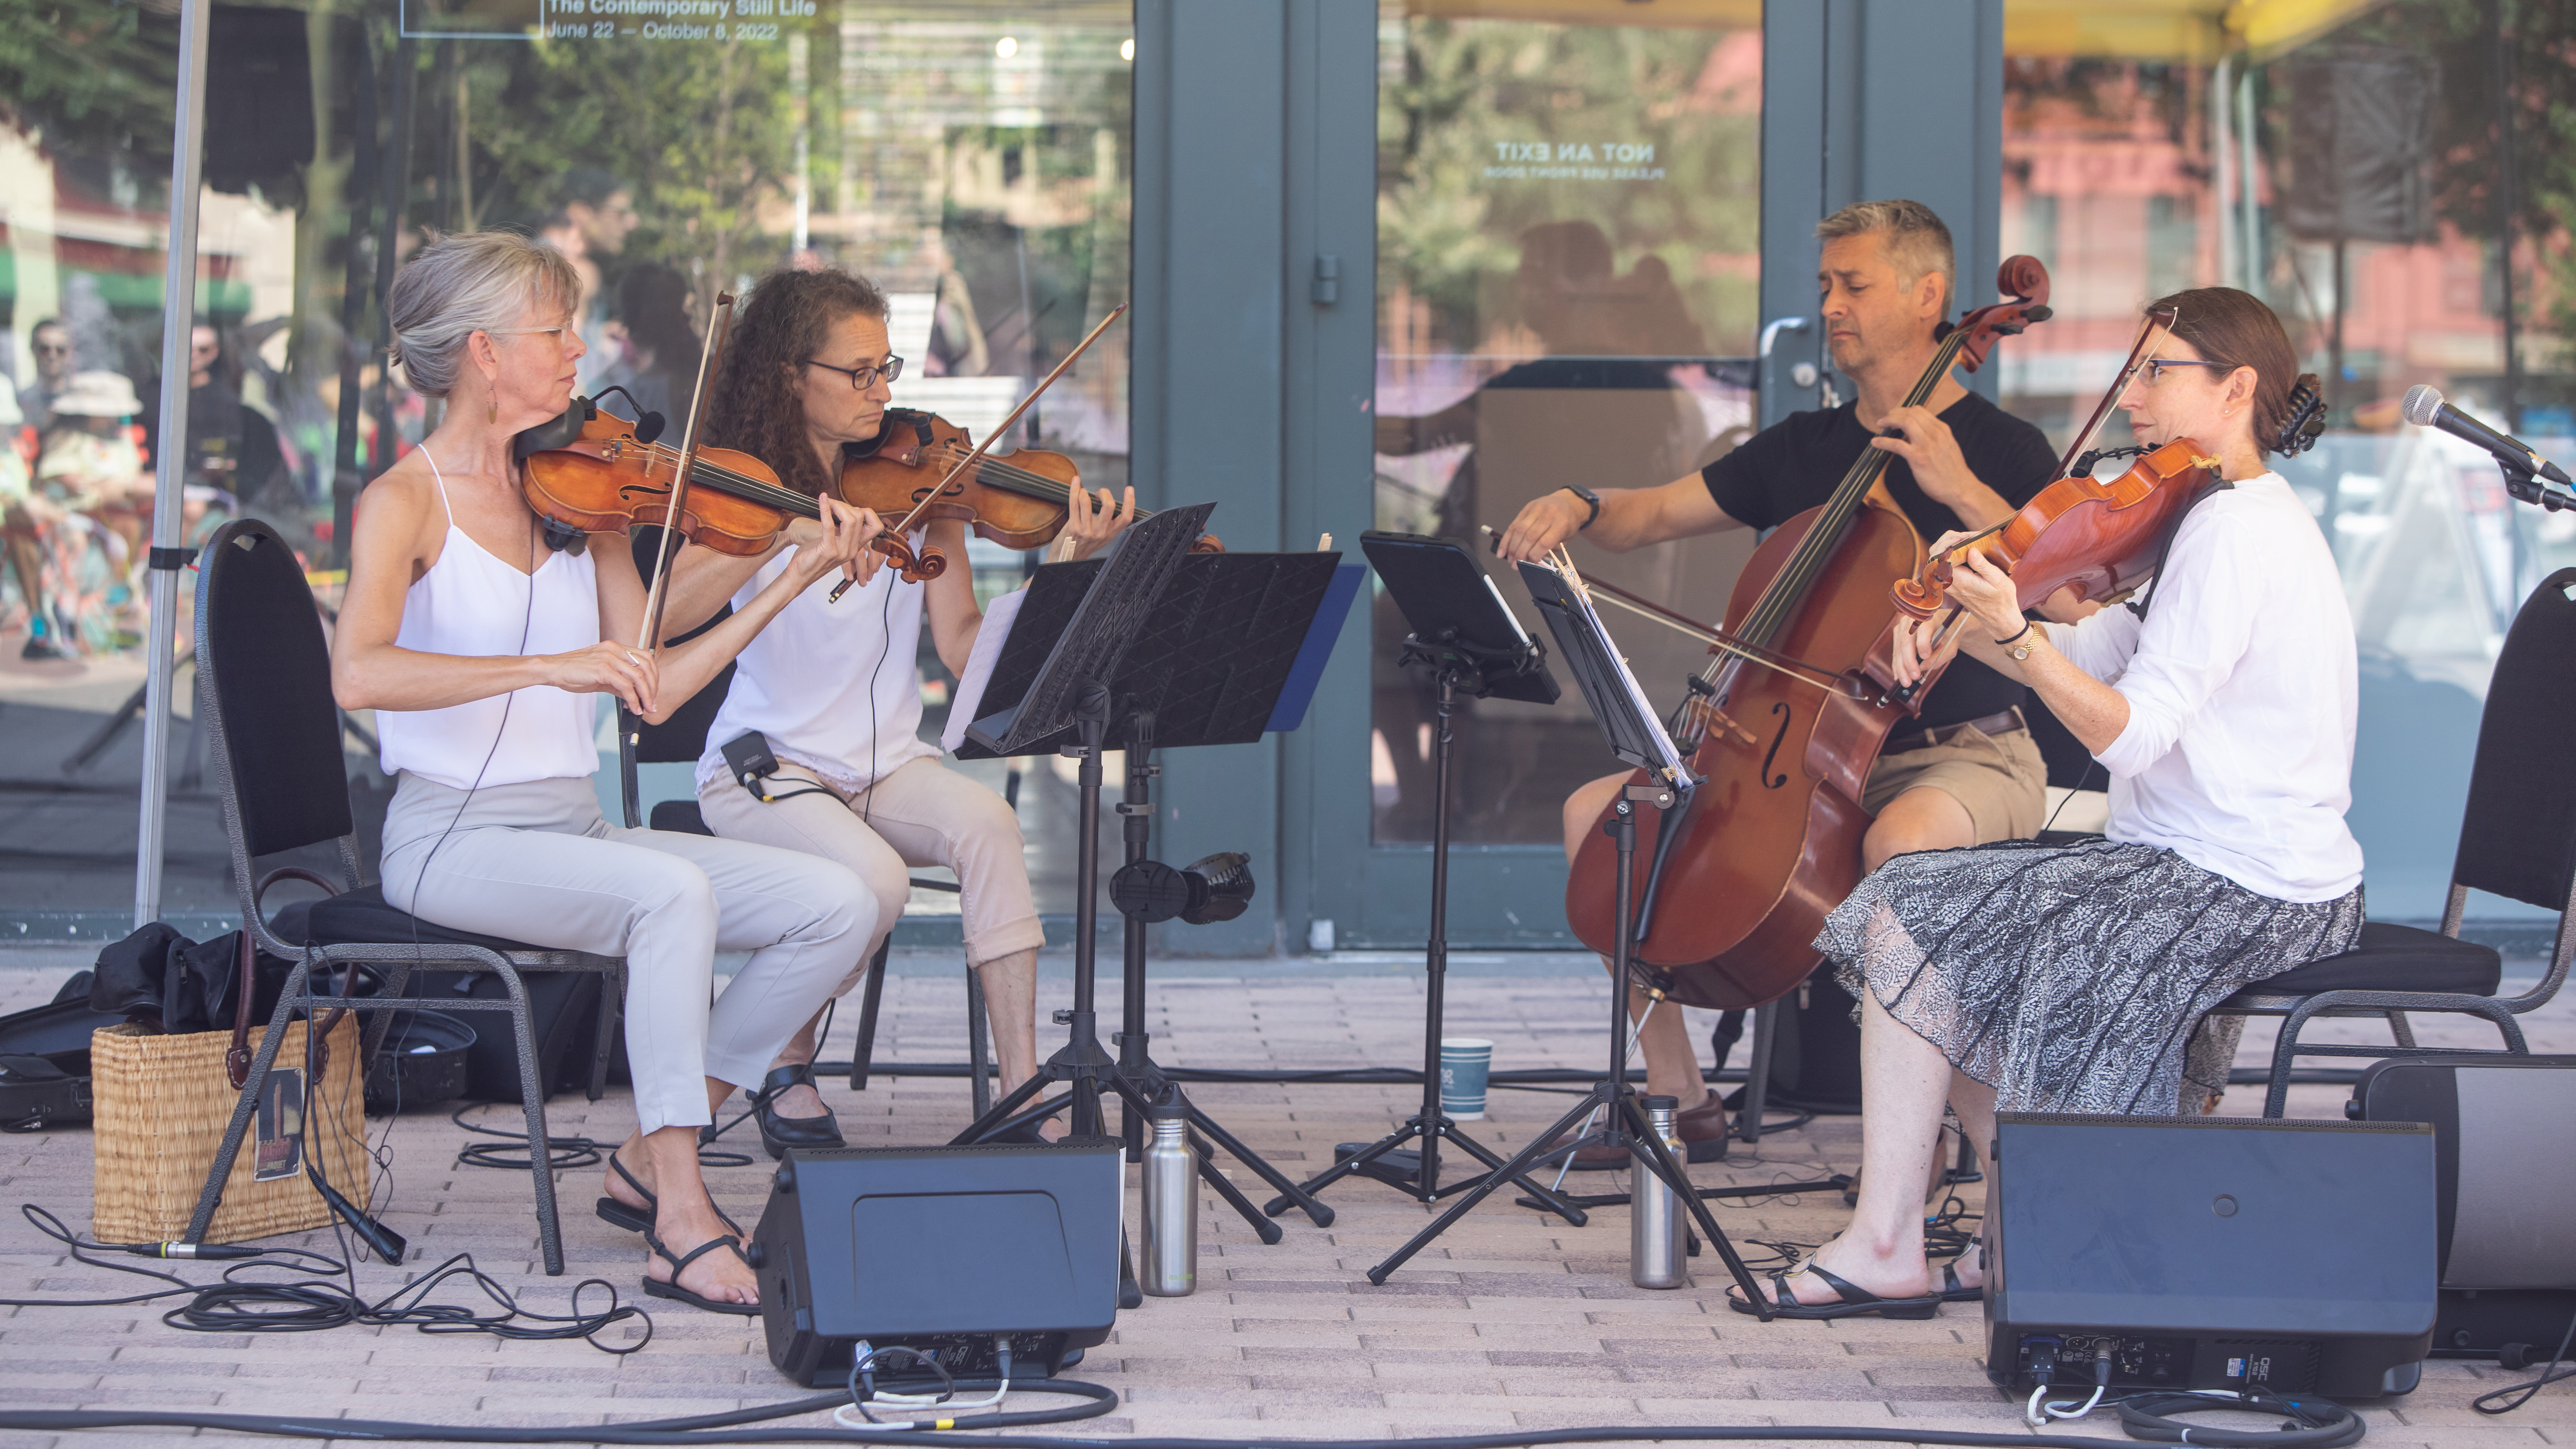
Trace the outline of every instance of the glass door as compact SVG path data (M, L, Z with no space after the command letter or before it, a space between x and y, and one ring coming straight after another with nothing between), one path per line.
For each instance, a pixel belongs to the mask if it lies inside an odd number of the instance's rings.
M1763 34L1756 0L1677 6L1390 0L1381 8L1377 186L1376 527L1465 539L1479 550L1531 500L1572 483L1597 488L1656 486L1696 470L1748 437L1755 425L1753 356L1759 319ZM1465 701L1457 725L1450 938L1458 945L1563 943L1561 805L1571 788L1616 766L1569 680L1556 706ZM1413 945L1423 932L1431 828L1433 699L1426 679L1393 663L1406 625L1382 591L1372 598L1369 852L1362 898L1340 906L1335 945ZM1575 542L1580 567L1697 617L1716 618L1752 543L1741 535L1671 543L1618 556ZM1640 679L1674 690L1699 661L1698 645L1644 626L1620 633ZM1543 634L1518 579L1498 566L1493 577L1528 629Z

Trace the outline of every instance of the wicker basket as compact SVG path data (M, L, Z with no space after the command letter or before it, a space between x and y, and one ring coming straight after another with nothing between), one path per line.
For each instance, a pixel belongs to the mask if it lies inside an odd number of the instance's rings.
M129 1025L95 1031L92 1048L95 1149L93 1234L102 1242L163 1242L183 1237L239 1096L228 1080L224 1057L234 1035L226 1030L166 1036ZM325 1034L326 1060L305 1141L331 1185L353 1202L367 1202L368 1186L356 1018L352 1013ZM255 1129L246 1133L205 1241L227 1243L325 1227L331 1211L303 1174L255 1182L257 1146ZM292 1022L276 1062L279 1069L301 1069L308 1023Z

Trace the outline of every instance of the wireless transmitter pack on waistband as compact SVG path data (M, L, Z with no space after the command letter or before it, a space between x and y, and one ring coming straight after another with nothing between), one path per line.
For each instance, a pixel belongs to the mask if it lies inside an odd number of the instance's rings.
M810 784L778 794L772 794L767 781L782 768L765 735L758 731L747 731L719 747L729 769L739 784L765 804L803 794L832 792Z

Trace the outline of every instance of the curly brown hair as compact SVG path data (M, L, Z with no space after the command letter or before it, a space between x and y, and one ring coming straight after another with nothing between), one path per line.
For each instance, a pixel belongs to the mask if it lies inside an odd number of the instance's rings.
M854 313L884 320L889 310L885 295L874 283L835 267L812 271L780 269L761 279L737 312L708 401L703 431L704 444L747 452L774 468L784 483L810 496L820 496L830 485L808 443L799 394L801 365L821 347L830 329Z

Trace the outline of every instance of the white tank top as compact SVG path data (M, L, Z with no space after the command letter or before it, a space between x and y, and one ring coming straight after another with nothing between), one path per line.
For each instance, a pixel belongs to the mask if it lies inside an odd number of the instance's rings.
M941 748L918 737L922 713L921 682L915 662L924 614L924 586L901 582L895 569L881 567L868 585L833 604L826 601L841 575L829 572L789 602L737 657L737 674L709 732L697 772L700 788L731 779L721 746L749 730L760 731L780 758L803 765L846 792L864 790L914 759L939 757ZM783 549L748 580L732 600L740 611L785 570L796 549Z
M449 524L437 560L408 590L396 646L421 653L476 657L555 654L592 646L601 640L595 567L589 555L551 552L531 576L493 555L455 524L438 465L425 449ZM388 773L404 771L462 790L596 773L595 697L541 684L437 710L376 712L381 767Z

